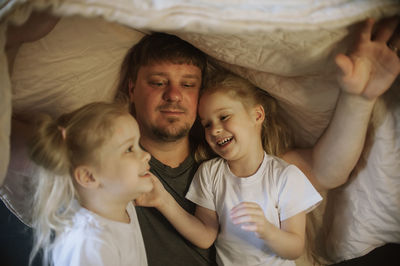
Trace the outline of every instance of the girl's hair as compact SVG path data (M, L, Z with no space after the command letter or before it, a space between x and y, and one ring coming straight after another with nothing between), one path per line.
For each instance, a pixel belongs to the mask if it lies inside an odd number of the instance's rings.
M263 123L261 135L263 147L266 152L271 155L280 156L292 147L293 143L293 138L291 132L280 113L277 101L265 91L255 86L245 79L226 71L222 72L219 70L210 77L202 91L200 97L205 93L223 92L232 97L242 102L245 108L249 109L259 104L263 106L265 113L265 119ZM208 146L205 146L205 141L197 148L195 156L197 161L203 161L215 156L215 155Z
M77 166L85 164L97 165L98 161L98 153L100 148L105 141L109 140L113 133L113 126L116 118L129 114L128 105L121 103L112 103L96 102L84 106L70 113L65 114L54 120L49 115L43 115L36 120L34 134L29 144L29 154L31 158L38 166L38 176L34 198L32 224L34 229L34 245L30 257L30 265L38 252L42 251L44 265L48 265L55 238L61 233L65 226L69 225L75 210L74 199L80 199L74 186L73 173Z

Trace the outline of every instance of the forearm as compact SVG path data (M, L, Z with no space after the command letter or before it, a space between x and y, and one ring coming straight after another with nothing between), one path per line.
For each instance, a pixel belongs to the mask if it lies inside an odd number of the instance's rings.
M267 246L275 253L279 256L285 259L294 260L301 256L304 250L304 237L298 234L292 232L288 232L281 229L271 224L268 225L269 228L265 231L269 233L261 237L264 241Z
M157 208L168 220L175 228L180 234L195 245L201 248L208 248L212 245L216 238L217 233L214 228L211 228L205 224L202 220L193 215L189 213L180 206L170 194L165 200L163 204Z
M375 100L368 100L360 96L341 92L333 117L329 126L313 148L311 156L312 165L311 166L313 176L321 188L330 189L338 186L346 182L348 177L358 160L363 149L368 125Z

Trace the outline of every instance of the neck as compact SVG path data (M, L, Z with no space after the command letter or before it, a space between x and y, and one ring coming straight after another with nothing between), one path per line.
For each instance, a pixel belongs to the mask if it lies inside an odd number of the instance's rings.
M178 167L190 154L190 150L189 137L187 136L183 138L172 142L161 141L150 139L151 138L142 137L140 143L151 155L164 164L174 168Z
M238 177L248 177L256 173L260 166L263 160L264 156L264 151L261 147L258 151L248 154L237 160L228 161L228 164L230 169L232 173Z
M80 193L80 204L85 208L107 219L124 223L129 223L130 221L129 215L127 213L126 208L129 202L114 201L97 193L91 193L92 191L87 191L87 189L84 193Z

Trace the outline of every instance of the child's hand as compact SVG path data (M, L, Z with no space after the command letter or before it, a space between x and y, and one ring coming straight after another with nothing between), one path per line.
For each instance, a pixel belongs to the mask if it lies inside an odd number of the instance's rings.
M135 205L137 206L150 207L156 207L156 208L162 205L165 196L167 192L162 184L157 177L156 177L152 174L151 173L151 177L153 185L153 189L149 192L148 193L144 193L137 198L135 200Z
M268 233L270 226L273 226L266 218L262 209L257 203L253 202L242 202L232 208L231 213L231 218L233 223L237 225L241 225L241 229L248 231L255 232L258 238L263 238Z
M394 33L399 22L398 18L384 19L378 26L376 32L372 34L374 23L373 19L367 19L361 30L352 50L348 56L342 54L338 54L335 59L336 63L342 71L342 75L338 78L343 90L351 94L361 95L368 99L374 99L381 95L389 88L400 72L400 60L396 52L388 47L389 40L391 45L399 45L400 33Z

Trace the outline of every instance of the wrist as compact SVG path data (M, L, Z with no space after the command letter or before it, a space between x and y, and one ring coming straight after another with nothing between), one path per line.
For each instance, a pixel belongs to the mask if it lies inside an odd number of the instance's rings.
M277 228L279 231L279 228L278 228L267 220L265 224L264 229L262 235L260 235L260 238L264 240L267 243L273 243L275 240L276 242L276 232Z
M343 104L350 106L353 110L357 108L357 109L361 111L365 110L368 111L372 110L374 105L377 100L378 97L372 98L368 98L362 95L354 94L348 92L342 91L341 90L339 101Z
M173 197L168 191L164 190L160 199L159 202L158 206L155 207L161 212L165 212L168 211L169 207L170 209L176 201L175 200Z

